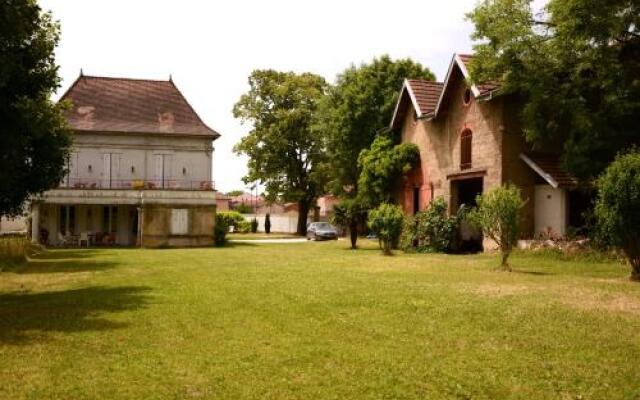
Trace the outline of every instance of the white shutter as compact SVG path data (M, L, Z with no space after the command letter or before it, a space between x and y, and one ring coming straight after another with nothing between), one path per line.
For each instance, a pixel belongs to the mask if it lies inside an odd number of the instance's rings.
M107 153L103 154L103 183L102 187L104 188L108 188L110 187L111 177L111 154Z
M163 172L163 155L159 154L154 155L155 161L155 175L154 177L156 181L156 185L160 185L162 184Z
M164 176L166 180L169 180L174 179L173 168L173 156L171 155L164 155Z
M121 155L119 154L111 154L111 168L113 179L119 179L120 177L120 163Z
M171 216L171 235L186 235L188 232L188 209L172 209Z

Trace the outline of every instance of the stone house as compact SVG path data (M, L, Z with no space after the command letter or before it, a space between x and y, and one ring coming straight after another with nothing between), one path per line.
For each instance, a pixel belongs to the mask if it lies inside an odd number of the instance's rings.
M576 190L578 181L560 168L557 155L534 153L525 142L517 117L519 112L518 102L509 96L499 96L497 84L469 85L468 65L472 56L455 54L443 83L417 80L405 80L390 126L401 142L416 144L420 150L420 164L406 175L398 185L397 197L406 212L412 214L424 209L435 197L442 196L448 203L450 212L454 212L463 204L474 206L476 195L509 182L518 186L526 202L521 212L521 227L524 239L542 235L565 236L570 225L579 223L584 201L582 193Z
M68 174L58 188L46 192L31 202L31 233L33 241L53 245L114 245L155 247L166 246L199 246L212 244L216 205L216 195L212 178L212 161L213 143L220 135L204 124L172 81L141 80L85 76L81 74L60 100L69 100L73 106L66 114L74 135L74 142L67 168Z

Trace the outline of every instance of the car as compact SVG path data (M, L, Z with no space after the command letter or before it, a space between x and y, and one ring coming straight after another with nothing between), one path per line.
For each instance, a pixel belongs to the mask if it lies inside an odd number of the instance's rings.
M308 225L307 232L307 240L338 240L338 231L334 226L327 222L313 222Z

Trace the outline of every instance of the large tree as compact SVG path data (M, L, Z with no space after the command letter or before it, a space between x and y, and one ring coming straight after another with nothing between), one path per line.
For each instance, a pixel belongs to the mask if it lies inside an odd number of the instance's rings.
M338 76L335 86L331 87L328 94L321 103L316 128L326 134L329 149L328 160L330 167L330 189L335 194L353 198L357 194L358 182L361 170L357 161L361 151L369 149L378 133L388 127L397 101L399 92L405 79L416 79L435 80L434 75L430 70L409 59L393 60L387 55L373 59L370 63L348 68Z
M640 129L637 124L640 110L640 0L550 0L540 14L533 15L529 0L484 0L468 16L475 24L476 54L471 70L474 82L501 81L503 93L516 95L523 103L522 121L527 138L539 149L564 149L564 165L580 178L588 179L598 175L621 149L640 142Z
M291 72L280 72L272 70L255 70L249 78L250 91L240 98L233 111L235 117L252 124L252 129L234 148L235 153L248 155L248 173L243 179L246 183L259 182L265 186L267 200L279 200L298 203L299 214L296 232L300 235L306 235L307 215L324 186L321 164L324 155L322 138L317 131L311 131L310 126L319 101L324 94L327 85L322 77L308 73L298 74Z
M54 60L54 51L59 39L59 26L48 13L43 13L34 0L0 0L0 172L0 215L14 215L20 213L25 201L32 195L38 194L59 184L65 173L65 167L71 142L71 137L63 115L64 105L52 102L51 95L59 86L58 68Z

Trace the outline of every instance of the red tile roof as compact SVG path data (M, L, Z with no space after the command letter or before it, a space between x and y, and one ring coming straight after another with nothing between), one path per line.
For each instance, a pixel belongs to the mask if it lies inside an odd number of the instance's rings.
M569 188L578 186L578 179L573 176L563 168L558 157L535 155L530 155L526 154L524 159L528 158L531 161L543 172L542 177L546 179L549 177L556 183L558 187L567 187Z
M489 93L499 88L500 86L499 82L495 81L490 81L492 82L488 82L474 85L478 88L481 96ZM468 72L469 71L470 65L474 56L467 54L458 54L458 56L463 63Z
M443 83L437 82L409 79L407 82L414 96L417 103L418 112L422 115L432 113L435 109L444 85Z
M171 80L167 81L146 80L85 76L81 75L63 96L61 100L70 100L74 106L66 114L72 128L77 131L144 133L209 137L214 140L220 136L217 132L206 126Z

